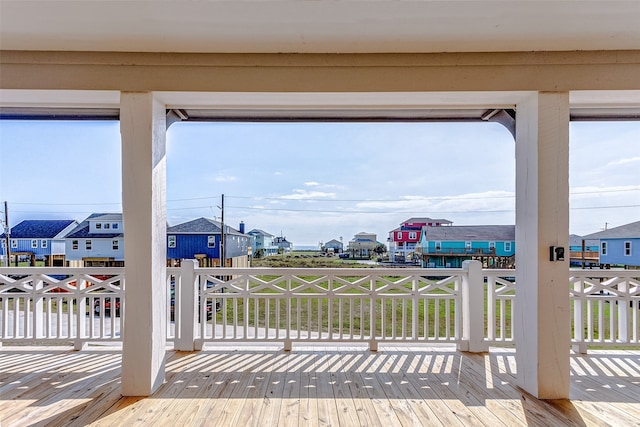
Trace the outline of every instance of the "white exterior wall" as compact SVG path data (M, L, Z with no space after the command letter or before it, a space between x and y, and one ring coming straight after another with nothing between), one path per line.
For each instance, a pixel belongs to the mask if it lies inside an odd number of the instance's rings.
M65 255L65 251L66 249L64 240L53 240L50 242L51 246L51 254L54 255Z
M70 261L79 260L86 258L108 257L118 261L124 260L124 237L115 237L113 238L88 238L66 239L65 242L66 259ZM117 251L114 251L112 244L113 240L119 240L119 247ZM78 250L73 250L73 240L78 240ZM86 250L86 240L91 240L91 250Z

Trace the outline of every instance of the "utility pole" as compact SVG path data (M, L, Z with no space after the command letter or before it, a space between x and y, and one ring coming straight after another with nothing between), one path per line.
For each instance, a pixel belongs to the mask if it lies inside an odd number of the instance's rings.
M220 250L220 266L225 267L225 235L224 212L224 193L221 196L221 227Z
M10 229L9 225L8 206L8 202L6 201L4 202L5 224L5 234L6 262L6 266L9 267L10 265Z

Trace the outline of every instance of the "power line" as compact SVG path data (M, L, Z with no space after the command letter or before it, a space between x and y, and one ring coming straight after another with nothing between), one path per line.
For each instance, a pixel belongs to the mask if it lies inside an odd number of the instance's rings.
M424 214L425 210L417 211L403 211L394 210L390 211L378 210L345 210L338 212L334 210L310 209L277 208L265 207L230 206L226 207L242 210L270 211L283 212L299 212L322 213L359 214ZM429 215L469 213L500 213L515 212L515 209L499 209L497 210L473 210L437 211L429 210ZM585 210L639 208L640 205L618 205L614 206L597 206L575 207L570 207L570 210ZM37 211L13 210L13 212L26 213L69 214L83 214L88 211ZM192 207L168 208L167 211L190 210L210 209L212 206L196 206Z
M515 198L515 194L509 195L492 196L484 195L462 197L456 196L445 196L417 197L413 199L345 199L309 198L297 199L287 196L268 197L258 196L239 196L225 195L226 198L261 200L296 201L331 202L400 202L424 200L453 200L457 201L470 200L499 199L510 199ZM120 206L122 202L105 202L93 203L89 202L77 203L21 202L10 202L14 205L53 206ZM603 190L576 192L571 192L570 195L601 194L636 191L640 191L640 188L630 188L632 189ZM201 197L174 199L167 200L167 203L215 199L215 197L207 196Z

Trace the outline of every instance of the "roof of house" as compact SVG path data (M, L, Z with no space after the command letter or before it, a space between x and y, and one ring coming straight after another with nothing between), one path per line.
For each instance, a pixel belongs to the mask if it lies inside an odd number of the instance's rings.
M337 244L342 245L343 243L335 239L333 239L325 243L325 246L329 244Z
M252 229L252 230L247 233L247 234L256 235L262 235L268 237L273 237L275 236L271 234L264 231L260 229Z
M581 236L573 234L570 234L569 239L569 245L572 246L581 246L582 244L582 240L585 240L585 246L597 246L598 244L598 240L596 239L590 239L588 240Z
M364 232L360 232L355 235L356 236L363 236L361 235L369 236L373 236L377 235L374 233Z
M418 224L425 223L423 224L432 223L449 224L453 224L453 222L449 220L445 219L435 219L427 217L412 217L402 222L401 225L409 223Z
M221 234L222 222L202 217L184 223L173 226L167 228L167 233L184 234ZM225 234L244 235L237 230L225 224Z
M475 225L473 226L460 226L438 227L425 227L426 239L431 240L460 241L515 241L515 225Z
M123 219L123 214L121 213L97 213L90 215L87 219L87 220L96 221L122 221Z
M54 238L66 228L75 222L75 220L24 220L10 229L10 238L21 239L35 238L44 239L49 239ZM4 233L0 236L5 237Z
M94 220L113 221L122 221L122 213L93 213L83 221L68 234L64 238L109 238L120 237L124 235L122 231L114 233L89 233L90 229L89 222Z
M583 238L588 239L607 239L630 238L640 238L640 221L630 223L598 232L583 236Z

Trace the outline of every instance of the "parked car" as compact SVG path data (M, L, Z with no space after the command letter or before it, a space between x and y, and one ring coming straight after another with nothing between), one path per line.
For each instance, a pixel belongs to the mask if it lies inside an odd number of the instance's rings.
M170 296L170 321L175 321L175 291L172 286ZM209 298L207 301L206 308L205 307L206 312L207 320L211 319L213 315L213 306L212 302ZM216 311L219 311L219 302L216 302ZM200 310L198 306L198 321L200 321Z
M112 306L111 299L112 298L108 297L104 299L104 310L106 316L110 316ZM94 303L94 307L93 309L96 316L100 316L100 311L102 306L101 299L95 299ZM115 316L118 317L120 316L120 298L116 296L115 301Z

